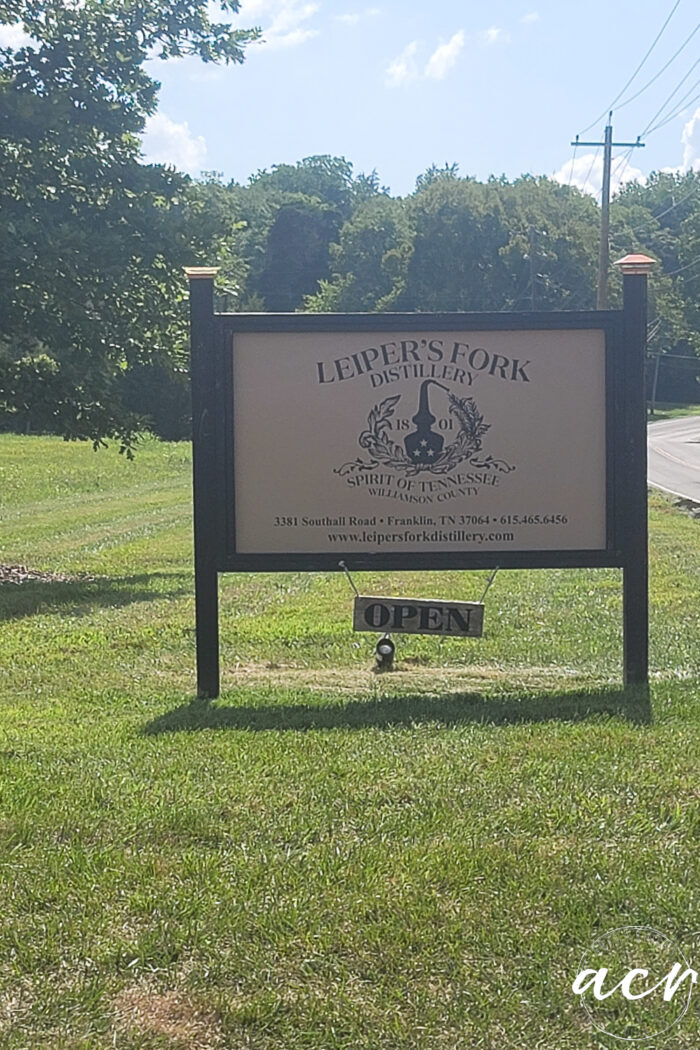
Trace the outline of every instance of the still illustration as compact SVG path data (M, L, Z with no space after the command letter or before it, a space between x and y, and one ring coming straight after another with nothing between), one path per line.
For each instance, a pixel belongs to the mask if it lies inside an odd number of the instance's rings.
M427 379L421 383L417 410L412 419L415 428L408 433L401 444L392 439L397 407L404 396L400 394L385 398L371 409L367 419L367 427L359 435L359 446L368 453L369 459L358 458L342 465L334 471L341 476L356 472L387 468L413 477L424 471L433 474L446 474L466 462L477 468L509 473L516 469L504 460L480 455L483 437L490 428L472 397L460 398L437 380ZM457 437L446 445L444 436L434 429L437 418L430 410L430 386L436 387L445 392L450 413L457 424Z

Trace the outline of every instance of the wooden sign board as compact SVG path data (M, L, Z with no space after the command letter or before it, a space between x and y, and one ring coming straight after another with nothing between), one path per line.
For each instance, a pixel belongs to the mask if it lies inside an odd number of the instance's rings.
M370 596L356 596L354 606L353 627L355 631L436 635L441 636L481 637L483 632L484 605L480 603Z
M501 569L622 568L625 683L648 683L646 424L644 390L647 277L633 257L624 261L623 310L571 313L247 314L214 312L213 268L190 269L197 677L199 696L219 695L218 572L338 572L346 562L354 572ZM356 608L355 630L479 637L484 609L471 603L364 597Z
M477 331L469 325L441 328L433 317L420 332L397 322L391 330L253 331L235 332L228 345L232 371L231 433L233 454L234 509L229 540L238 556L277 558L298 555L363 557L499 554L491 564L505 564L501 553L605 551L608 539L609 487L605 381L610 342L603 327Z

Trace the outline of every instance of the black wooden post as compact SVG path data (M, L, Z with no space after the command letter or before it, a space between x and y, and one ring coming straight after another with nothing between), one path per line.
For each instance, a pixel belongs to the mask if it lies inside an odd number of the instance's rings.
M623 627L624 631L624 680L626 685L648 685L648 537L645 363L647 320L647 276L655 261L643 255L628 255L617 262L623 274L624 360L623 366L625 417L624 423L625 445L623 459L625 470L620 496L624 503Z
M213 282L218 268L195 267L186 269L190 290L193 485L197 695L201 698L216 698L219 694L218 573L217 561L219 540L217 533L218 515L216 511L218 500L216 469L216 422L213 411L216 394L215 334L213 300Z

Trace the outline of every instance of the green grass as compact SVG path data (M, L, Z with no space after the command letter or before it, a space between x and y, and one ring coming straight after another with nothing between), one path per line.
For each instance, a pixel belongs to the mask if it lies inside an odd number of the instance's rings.
M647 405L648 412L647 417L650 423L656 422L668 419L680 418L688 416L695 416L700 415L700 403L684 405L681 404L657 402L653 416L650 411L650 404Z
M501 572L488 595L483 640L398 638L396 673L372 675L373 637L351 632L352 591L342 574L241 575L221 577L222 698L211 706L195 701L189 449L146 442L134 461L54 439L4 436L0 439L0 562L63 574L70 579L0 585L0 875L4 916L0 929L0 1048L224 1048L235 1050L433 1050L603 1046L570 989L582 954L597 934L623 925L650 925L675 937L697 969L700 832L700 527L658 494L651 495L652 675L650 698L621 691L621 580L613 570ZM479 597L485 572L358 576L364 592ZM663 1045L694 1049L699 1035L697 992L690 1011Z

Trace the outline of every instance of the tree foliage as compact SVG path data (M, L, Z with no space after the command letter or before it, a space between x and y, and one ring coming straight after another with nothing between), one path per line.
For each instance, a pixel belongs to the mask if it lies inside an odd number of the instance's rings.
M696 360L700 352L700 171L654 173L644 186L634 183L626 186L617 197L611 210L611 231L614 250L622 253L629 250L646 252L658 261L650 281L650 308L649 351L666 359L660 373L660 399L675 400L700 399L700 369Z
M336 243L341 228L362 202L382 194L376 174L354 176L352 166L344 159L321 155L306 158L294 165L282 164L255 174L245 187L234 185L229 187L231 206L240 222L240 235L236 244L247 270L246 289L239 302L239 308L258 308L275 311L289 311L301 308L306 297L316 292L318 283L330 275L331 247Z
M359 204L353 215L341 228L337 242L330 247L330 263L334 276L333 280L320 279L318 293L307 298L307 308L314 311L363 312L393 308L401 298L405 285L407 266L412 250L412 245L408 217L401 202L383 194L377 194Z
M44 426L48 412L53 426L68 437L100 439L116 434L128 449L141 420L124 405L121 380L124 371L137 362L169 356L182 339L183 326L181 265L209 252L185 203L189 179L173 170L140 164L140 131L156 107L158 85L143 67L147 58L194 54L206 61L241 62L245 44L257 34L210 21L205 0L174 4L143 0L0 0L0 22L19 23L32 40L18 50L0 49L0 208L4 220L0 230L0 307L6 320L0 374L4 410L18 415L26 428L33 422L25 407L27 384L34 375L40 401L50 372L52 385L60 394L39 413ZM221 0L222 11L237 11L238 2Z
M0 22L20 24L29 36L26 47L0 50L0 303L4 322L0 346L0 408L5 424L24 430L44 429L97 442L116 435L128 451L138 429L148 425L169 438L186 434L187 309L182 266L199 262L219 265L220 306L227 310L338 311L578 310L594 308L597 275L599 210L593 198L543 177L477 179L461 175L457 164L433 165L417 178L414 192L405 198L392 197L375 172L356 175L346 159L322 154L256 172L245 185L225 182L216 172L194 181L173 169L141 163L139 135L156 106L158 86L147 70L146 58L194 55L206 62L240 62L257 30L241 31L212 18L216 4L200 0L0 0ZM644 185L628 184L612 202L612 256L643 250L659 261L650 283L651 350L666 354L685 398L695 396L697 367L681 372L677 357L696 365L700 342L700 172L654 174ZM238 10L238 0L218 0L222 15ZM619 306L620 282L612 277L612 301Z

